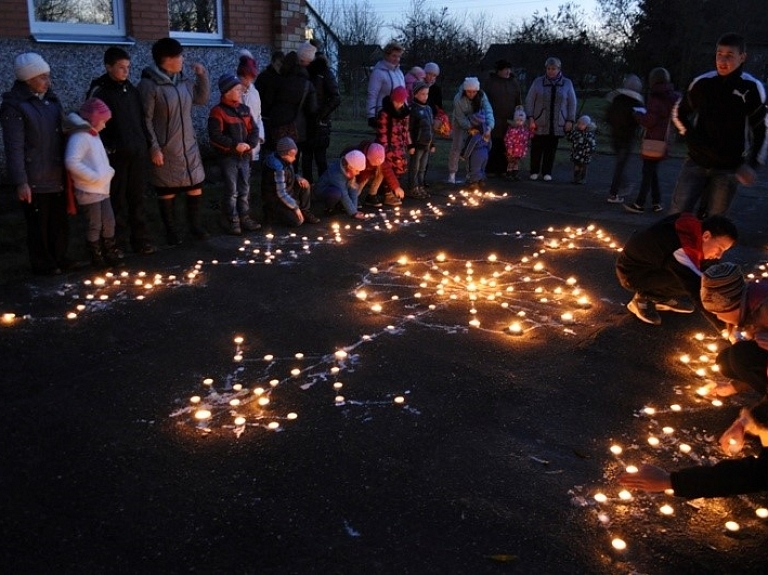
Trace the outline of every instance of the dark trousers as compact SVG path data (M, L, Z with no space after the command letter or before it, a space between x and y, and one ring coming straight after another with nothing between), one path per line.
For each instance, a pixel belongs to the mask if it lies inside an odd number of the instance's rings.
M317 168L318 178L324 174L328 167L327 154L327 147L314 146L310 145L303 145L302 150L301 162L302 168L302 176L312 183L315 181L313 177L313 161Z
M559 136L549 135L535 135L531 141L531 174L536 174L551 175L552 173L554 162L559 140Z
M635 292L644 298L656 301L662 301L678 297L689 296L684 285L676 275L666 269L647 266L640 266L626 260L620 255L616 265L616 273L620 283L627 290Z
M740 341L718 353L716 360L722 374L747 385L756 391L761 395L765 394L768 388L768 377L765 372L768 364L768 350L763 349L754 341Z
M651 192L652 204L661 204L660 193L660 189L658 173L659 160L654 160L644 159L642 166L642 177L639 192L635 203L643 208L646 201L648 193Z
M486 172L490 174L502 175L506 173L507 163L505 145L503 137L491 137L491 147L486 168Z
M68 216L66 212L66 200L64 192L33 194L31 203L22 203L27 226L27 244L32 272L39 274L47 274L58 268L65 266L69 227Z
M116 224L116 237L119 242L129 233L131 246L134 250L139 248L144 244L150 242L151 238L147 225L144 199L147 186L148 158L142 155L111 154L110 163L114 169L115 173L110 185L110 197Z
M612 180L609 192L609 196L618 196L624 188L624 175L630 156L630 149L631 143L625 144L614 144L615 153L616 153Z

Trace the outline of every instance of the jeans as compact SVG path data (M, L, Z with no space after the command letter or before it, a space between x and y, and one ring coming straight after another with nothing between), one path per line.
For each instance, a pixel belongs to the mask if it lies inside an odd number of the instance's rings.
M737 182L734 170L710 169L699 166L688 157L682 165L671 200L670 213L692 212L703 218L710 215L726 214L737 189ZM698 210L694 211L698 202Z
M628 143L627 145L617 146L615 150L616 154L613 177L609 191L609 196L618 196L620 192L624 189L624 175L630 156L630 144Z
M113 238L115 234L115 220L110 200L108 196L104 196L103 200L98 202L81 205L80 210L84 213L87 223L86 238L88 242L97 242L101 238Z
M219 159L219 164L224 182L224 187L221 204L223 214L230 222L249 216L250 172L251 159L249 154L242 157L232 156L224 156Z
M635 202L638 206L643 207L646 202L648 192L650 191L653 205L661 204L660 193L660 188L658 174L658 170L659 160L654 160L644 159L642 166L642 178L638 195Z
M408 176L408 186L409 190L413 190L416 187L424 186L425 177L425 173L428 165L430 153L429 152L429 147L417 147L414 152L414 154L410 156Z

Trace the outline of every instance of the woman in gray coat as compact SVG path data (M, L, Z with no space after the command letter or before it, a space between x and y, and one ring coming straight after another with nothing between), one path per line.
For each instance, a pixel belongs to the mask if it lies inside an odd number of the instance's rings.
M205 176L202 160L195 136L195 131L192 121L192 104L203 105L208 103L210 89L206 68L200 62L193 65L195 79L185 79L182 71L183 65L182 46L176 39L164 38L154 43L152 47L153 64L144 69L138 86L143 104L146 124L150 137L150 154L152 165L150 179L157 192L161 217L165 226L168 244L174 245L182 243L176 227L175 200L177 194L185 194L187 218L191 234L198 239L206 239L209 235L199 222L202 196L202 186Z
M572 82L562 75L560 59L550 56L545 63L545 75L539 77L534 80L526 96L525 107L529 122L535 131L531 146L531 180L537 180L541 172L545 181L550 181L559 139L572 129L577 109L577 100Z

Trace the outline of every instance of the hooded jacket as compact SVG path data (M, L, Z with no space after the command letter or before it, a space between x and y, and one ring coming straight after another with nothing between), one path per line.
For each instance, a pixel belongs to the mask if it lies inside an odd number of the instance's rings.
M181 73L170 77L153 64L143 70L138 89L141 95L146 127L150 137L150 152L162 151L165 163L161 166L153 165L150 174L151 182L155 187L168 188L191 186L201 184L205 178L204 168L195 135L195 131L192 119L192 104L203 105L208 102L210 90L207 72L195 79L185 79Z
M110 184L115 172L109 162L103 143L88 121L74 112L67 115L69 137L66 145L65 164L75 189L75 195L79 204L85 205L102 201L108 198L110 193Z
M371 118L375 117L382 106L383 101L385 97L390 95L395 88L400 86L405 87L405 80L404 75L399 66L391 64L385 60L380 60L374 67L369 78L366 103L367 117Z
M692 161L703 168L734 170L745 162L754 168L765 163L766 149L766 101L764 85L740 67L727 76L721 76L714 70L699 76L692 81L685 95L673 109L672 114L673 121L680 134L685 136L688 147L688 154Z
M26 83L17 80L9 91L3 94L0 109L0 123L2 129L9 183L15 186L28 183L33 193L58 193L64 190L65 175L64 158L64 137L62 124L63 110L58 97L50 90L41 98L31 92Z

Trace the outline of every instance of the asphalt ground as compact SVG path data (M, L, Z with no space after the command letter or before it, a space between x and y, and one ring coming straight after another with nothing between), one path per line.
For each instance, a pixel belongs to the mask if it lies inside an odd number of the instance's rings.
M728 398L721 407L695 394L700 384L718 376L710 369L719 334L702 316L665 313L659 328L641 323L624 309L630 295L621 289L612 270L617 250L636 227L650 225L660 214L633 215L606 201L613 158L601 155L591 167L587 186L570 185L567 165L556 171L554 182L489 180L485 195L460 194L461 188L433 183L430 204L408 201L400 212L377 211L360 226L342 215L296 230L276 228L242 238L222 236L130 259L111 276L86 272L6 284L0 292L0 312L16 314L0 328L0 369L3 393L0 423L0 554L3 573L500 573L765 573L768 526L754 511L766 504L764 494L689 502L667 495L622 497L614 478L628 466L650 461L670 468L718 460L717 439L749 397ZM759 273L765 258L766 184L740 191L731 211L743 240L725 257ZM663 197L667 205L680 160L662 165ZM624 551L613 548L615 538L627 543ZM637 158L628 173L640 176ZM523 334L509 333L516 322Z

